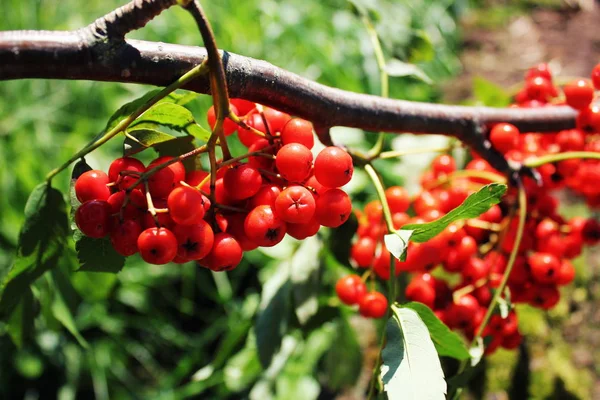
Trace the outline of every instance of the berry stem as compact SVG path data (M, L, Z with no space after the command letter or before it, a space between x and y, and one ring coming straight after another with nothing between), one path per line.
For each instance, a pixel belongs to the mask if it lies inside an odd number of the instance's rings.
M150 108L172 92L188 83L197 77L202 75L208 72L208 65L205 61L193 68L174 82L162 90L124 119L118 123L115 127L105 133L99 138L93 141L78 152L63 164L49 173L46 177L46 181L51 181L53 177L67 168L70 164L83 157L104 144L118 134L123 131L141 115Z
M365 164L365 170L369 176L375 188L378 198L382 205L383 216L389 233L393 233L397 231L394 228L391 212L385 194L385 190L382 182L375 168L370 164ZM388 319L391 315L391 308L389 308L394 303L396 294L396 281L395 260L394 256L390 254L390 273L388 294ZM382 334L378 354L370 384L368 395L367 399L372 399L375 391L375 382L377 381L381 362L381 354L385 341L385 334Z
M240 118L232 112L230 111L228 118L230 119L239 126L244 129L249 130L254 134L260 137L265 138L268 136L266 134L247 124L246 123L242 118Z
M209 154L214 152L217 138L220 140L224 160L228 160L231 156L225 137L223 130L223 125L225 118L231 114L226 76L222 60L217 47L215 37L209 21L205 14L198 0L192 0L183 6L192 15L200 31L208 56L207 60L210 70L209 78L214 107L215 109L216 123L208 143L209 149ZM212 162L211 156L211 172L214 176L216 163ZM211 177L211 189L213 182Z
M385 58L377 32L368 15L362 7L357 7L362 22L365 27L373 48L374 55L376 60L379 71L380 83L380 92L382 98L389 98L389 76L387 72ZM381 152L383 148L385 138L383 133L379 133L375 144L368 153L371 159L376 158Z
M275 146L271 145L260 150L261 151L250 152L243 155L237 157L231 158L218 164L218 169L222 168L229 165L233 164L237 162L248 158L252 156L261 156L270 158L274 159L276 157L272 154L266 153L265 150L268 150L273 148Z
M168 166L172 164L200 154L204 153L208 151L207 145L203 145L187 153L174 157L170 160L155 166L139 175L139 178L127 189L127 193L129 193L138 186L141 182L146 182L148 178L157 172Z
M391 213L385 194L385 190L382 182L379 176L374 167L370 164L366 164L364 168L372 182L375 188L377 196L382 205L382 209L385 222L389 233L395 232Z
M596 152L578 151L571 152L567 152L547 155L527 160L525 160L524 165L531 168L535 168L548 163L553 163L566 160L573 159L600 159L600 153Z
M508 179L504 176L493 172L488 171L468 170L460 170L452 173L448 175L444 175L430 185L427 186L427 189L431 189L435 188L459 178L477 178L484 179L490 182L495 183L501 183L506 184Z
M376 158L383 159L396 158L408 155L422 154L429 153L442 153L447 152L453 150L456 146L446 146L442 147L424 148L409 149L397 151L388 151L380 153Z
M518 191L519 214L518 223L514 245L509 257L508 262L501 281L493 296L492 300L471 344L476 343L477 339L481 337L481 335L489 320L504 291L516 260L523 235L527 216L527 199L525 190L523 186L519 184Z

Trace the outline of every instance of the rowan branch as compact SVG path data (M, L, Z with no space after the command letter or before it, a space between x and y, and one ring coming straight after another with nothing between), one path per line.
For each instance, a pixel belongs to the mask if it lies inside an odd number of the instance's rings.
M513 173L515 168L509 165L501 154L494 150L485 135L490 125L500 122L512 123L522 132L554 132L575 127L576 112L567 106L548 107L533 109L473 107L445 105L396 100L345 91L316 83L266 62L222 51L222 59L230 96L260 103L309 120L323 131L332 126L347 126L375 132L409 133L428 133L454 136L474 149L494 167L504 173ZM142 26L162 10L176 4L177 0L135 0L82 29L75 31L16 31L0 32L0 80L35 78L105 81L167 86L208 57L205 48L123 39L123 35ZM200 93L210 93L210 77L200 77L183 88Z

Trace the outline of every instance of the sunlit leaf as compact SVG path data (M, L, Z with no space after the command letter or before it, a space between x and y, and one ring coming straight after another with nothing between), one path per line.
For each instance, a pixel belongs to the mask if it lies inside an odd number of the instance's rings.
M422 321L425 323L439 355L451 357L461 360L468 359L470 356L464 342L459 335L452 331L435 315L431 309L422 303L413 302L401 305L404 308L409 308L417 312Z
M392 306L393 314L386 326L386 345L382 352L381 378L389 398L400 398L426 400L444 400L447 388L439 358L427 328L417 312L411 309Z
M427 75L424 71L414 64L404 62L395 58L390 60L389 60L386 66L386 71L390 76L397 77L411 76L421 80L429 84L434 83Z
M459 206L438 219L428 223L422 224L411 224L403 226L403 230L413 230L410 240L414 242L425 242L432 238L444 230L450 223L460 220L477 217L485 212L494 205L499 203L507 188L504 184L493 183L482 187L478 192L471 195Z

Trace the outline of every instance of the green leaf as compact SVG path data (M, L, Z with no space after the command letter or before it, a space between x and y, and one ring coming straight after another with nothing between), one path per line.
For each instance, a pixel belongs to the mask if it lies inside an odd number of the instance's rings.
M55 318L74 336L81 346L87 349L89 345L85 339L81 335L76 325L70 310L67 305L59 288L59 285L55 285L55 290L53 298L53 302L51 308L52 313Z
M409 45L407 47L409 54L409 60L411 63L431 61L435 58L435 49L433 44L429 36L425 31L421 30L413 30ZM433 83L431 81L427 83Z
M499 203L501 198L507 190L507 186L503 184L493 183L483 187L477 192L471 195L459 206L440 218L429 223L405 225L402 230L413 230L411 241L416 242L425 242L432 238L444 230L450 223L460 220L477 217L485 212L494 205Z
M402 261L404 261L406 256L406 250L413 231L404 229L399 231L384 235L384 242L387 249L393 256Z
M291 258L291 274L290 278L293 286L293 296L296 315L300 324L304 325L309 319L317 313L318 309L319 278L320 264L320 259L322 244L320 240L315 236L305 239Z
M505 89L481 77L475 77L473 80L473 94L478 103L480 103L486 106L495 107L506 107L511 104L511 96Z
M265 369L269 366L273 357L278 351L289 324L289 316L291 304L291 283L286 268L280 268L277 273L268 280L264 285L258 314L255 326L256 343L261 364Z
M20 349L31 336L34 326L34 300L31 288L27 287L23 296L17 307L14 309L7 322L7 330L14 344Z
M151 124L165 126L180 132L185 132L190 135L207 143L211 133L201 127L195 120L191 112L184 107L173 103L164 103L159 103L153 106L134 121L127 130L129 132L137 127L147 127Z
M29 286L45 272L55 267L64 250L69 229L66 207L62 194L47 183L42 183L36 187L30 195L25 207L25 221L20 233L17 254L12 266L3 280L0 290L0 315L7 315L14 309Z
M262 368L258 357L255 338L249 334L245 347L232 357L228 361L224 368L225 386L233 392L239 392L248 388L252 383L256 381L262 372Z
M381 378L389 398L444 400L447 388L439 358L426 326L417 312L411 309L392 306L393 315L386 324L386 345L382 352Z
M433 82L421 68L414 64L407 63L394 58L387 62L385 69L389 76L396 77L412 76L428 84L432 84Z
M146 93L140 97L130 102L125 104L121 107L110 117L108 122L104 130L100 135L112 129L116 126L123 120L132 114L133 112L153 98L154 96L160 92L160 89L156 89Z
M76 237L76 245L77 255L81 266L79 270L80 271L117 273L122 269L125 263L125 257L116 252L109 239L105 237L100 239L92 238L79 234Z
M198 93L190 91L182 90L177 90L171 93L159 102L169 102L183 106L184 105L194 100L200 96Z
M363 363L363 358L361 348L357 338L356 332L345 318L340 318L336 323L336 334L335 339L331 344L330 348L324 357L324 372L326 376L327 387L337 391L347 387L351 387L355 385L360 376Z
M401 306L404 308L409 308L417 312L422 321L424 322L428 329L437 351L440 356L446 356L462 360L470 358L469 353L462 339L454 332L453 332L441 321L438 318L429 307L421 303L415 302L411 302Z

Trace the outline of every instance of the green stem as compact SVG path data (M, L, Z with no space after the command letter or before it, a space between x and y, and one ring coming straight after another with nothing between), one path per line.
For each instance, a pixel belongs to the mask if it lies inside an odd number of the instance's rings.
M517 230L515 240L502 280L496 290L481 324L471 344L476 343L481 336L494 311L495 307L497 306L507 284L518 254L524 231L527 215L527 199L525 189L520 184L518 190L519 216Z
M548 163L553 163L566 160L573 159L600 159L600 153L596 152L578 151L574 151L572 152L567 152L555 154L551 154L527 160L525 160L524 165L528 167L535 168Z
M75 161L83 157L104 144L118 134L123 131L142 114L162 99L177 89L185 85L192 80L201 75L205 74L208 70L208 65L205 62L193 68L170 85L163 89L144 104L136 109L133 113L121 121L114 127L97 140L82 149L73 156L66 162L59 167L53 170L47 175L46 180L49 181L55 176L66 168Z
M441 153L449 151L453 149L453 146L444 146L446 147L428 148L423 148L411 149L396 151L389 151L383 152L379 154L378 159L384 159L395 158L410 155L429 153L437 153L437 152Z
M198 0L193 0L183 6L191 13L200 31L208 56L207 61L211 72L209 77L210 79L211 92L215 109L216 123L209 141L209 148L214 148L217 138L220 140L224 160L228 160L231 156L225 137L223 130L224 119L231 113L227 83L225 71L222 61L210 23L203 10ZM211 174L217 172L211 169Z
M393 221L391 213L385 194L385 190L378 174L374 168L371 164L366 164L365 169L375 188L378 197L382 205L383 214L387 229L389 233L395 232Z
M385 195L385 190L382 182L375 168L370 164L366 164L365 169L375 188L378 197L382 205L384 219L389 233L394 233L395 229L393 225L392 215ZM390 254L390 271L388 295L388 319L391 314L391 305L394 304L396 296L396 283L397 279L395 270L396 265L394 256ZM381 355L384 344L384 334L382 334L378 354L370 384L368 395L367 399L372 399L375 391L375 383L377 380L381 362Z
M386 62L382 47L377 33L369 17L365 12L361 11L361 20L365 27L371 42L376 61L378 66L380 79L380 91L381 97L388 98L389 96L389 76L386 69ZM384 143L384 133L379 133L375 144L369 152L369 155L374 158L381 153Z

